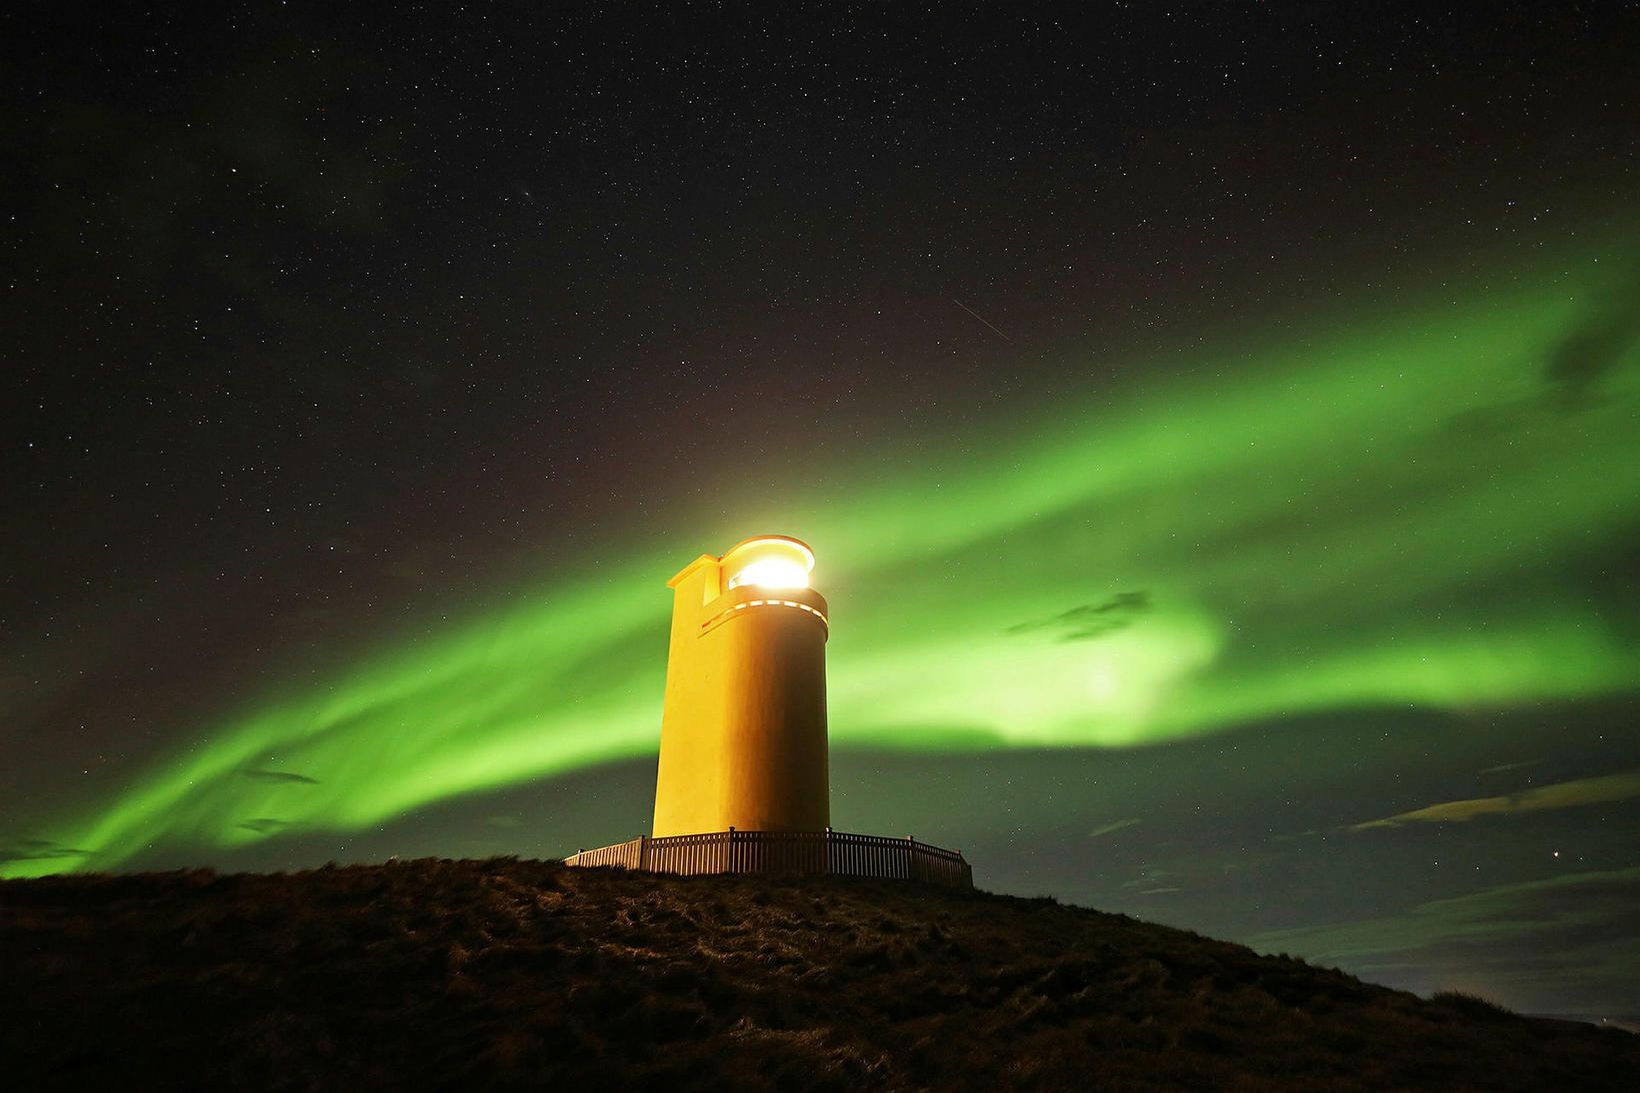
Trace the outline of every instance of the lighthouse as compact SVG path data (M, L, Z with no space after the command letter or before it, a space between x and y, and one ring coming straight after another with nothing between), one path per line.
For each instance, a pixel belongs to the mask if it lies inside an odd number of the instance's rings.
M841 874L972 888L972 870L960 852L929 845L914 838L843 833L830 827L825 655L830 625L828 602L810 586L816 556L806 543L784 535L763 535L741 541L722 555L702 554L667 582L673 600L651 835L566 856L564 864L686 874L761 873Z
M815 556L805 543L787 536L767 535L744 540L722 556L702 555L669 580L673 603L653 826L654 837L722 831L822 831L830 825L824 652L829 630L827 601L809 585Z

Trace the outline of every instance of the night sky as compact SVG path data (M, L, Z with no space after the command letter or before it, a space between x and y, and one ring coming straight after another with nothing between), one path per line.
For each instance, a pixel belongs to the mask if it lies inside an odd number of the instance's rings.
M816 548L815 586L829 599L833 824L963 849L981 887L1082 903L1305 957L1402 988L1468 990L1527 1012L1640 1013L1640 11L1633 3L1482 5L1470 13L1388 4L1085 5L1073 20L959 6L483 5L218 4L16 4L0 13L3 526L0 567L0 875L208 865L261 870L409 856L559 855L648 832L671 596L664 582L692 558L762 532L796 535Z

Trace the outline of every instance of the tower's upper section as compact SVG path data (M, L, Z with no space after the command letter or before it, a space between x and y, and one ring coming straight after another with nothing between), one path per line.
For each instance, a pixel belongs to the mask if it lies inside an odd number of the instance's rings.
M804 542L788 536L764 535L742 540L721 557L703 553L667 583L675 592L674 625L694 634L708 631L748 609L764 607L795 608L816 617L825 627L827 610L825 599L809 585L809 576L814 564L814 553Z

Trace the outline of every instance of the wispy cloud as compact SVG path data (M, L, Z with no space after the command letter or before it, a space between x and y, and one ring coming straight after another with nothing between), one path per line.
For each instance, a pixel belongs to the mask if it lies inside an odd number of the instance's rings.
M1143 895L1164 892L1179 891L1183 888L1173 886L1174 882L1181 879L1179 874L1171 870L1160 868L1148 868L1141 871L1139 876L1121 883L1119 888L1127 893Z
M1247 939L1247 943L1264 952L1288 951L1314 959L1354 959L1385 954L1410 955L1443 944L1519 943L1524 937L1570 932L1608 941L1629 935L1633 900L1640 891L1640 867L1626 869L1569 874L1540 880L1494 886L1464 895L1422 903L1401 914L1349 922L1268 932ZM1627 960L1631 967L1637 954L1630 945Z
M1463 895L1418 904L1401 913L1353 921L1268 932L1241 939L1260 952L1284 952L1340 966L1366 978L1421 992L1455 984L1482 984L1512 1005L1531 1000L1550 1011L1596 1012L1604 1008L1629 1013L1633 1002L1633 984L1640 975L1640 947L1634 940L1633 909L1640 894L1640 867L1570 874L1488 887Z
M1415 810L1352 825L1350 829L1356 831L1415 823L1465 822L1481 816L1553 810L1640 797L1640 769L1616 774L1551 784L1507 795L1442 802Z
M1482 769L1479 774L1483 776L1515 770L1538 765L1545 761L1541 758L1500 764Z

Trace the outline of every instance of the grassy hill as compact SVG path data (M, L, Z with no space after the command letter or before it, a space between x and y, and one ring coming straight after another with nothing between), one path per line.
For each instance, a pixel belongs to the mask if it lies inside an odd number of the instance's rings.
M1523 1018L1462 995L1427 1001L1330 971L1120 916L1036 900L841 878L676 878L500 858L487 861L422 860L271 875L189 873L59 877L0 883L0 1043L8 1088L490 1088L1073 1089L1626 1089L1640 1070L1640 1037L1568 1022Z

